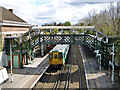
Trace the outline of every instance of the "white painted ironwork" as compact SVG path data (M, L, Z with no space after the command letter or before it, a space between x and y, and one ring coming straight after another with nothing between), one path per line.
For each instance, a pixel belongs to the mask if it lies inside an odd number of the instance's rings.
M101 70L101 54L97 54L99 66L99 70Z
M111 81L112 79L112 84L114 84L114 54L115 56L114 49L114 44L113 42L112 52L111 53L112 57L112 61L113 62L109 61L109 77L110 75L110 64L112 67L112 74Z
M11 82L13 82L13 78L12 65L12 47L11 43L12 45L12 40L10 40L10 51L11 63Z
M41 46L41 56L44 56L44 47L42 43Z
M112 64L113 62L112 69L112 84L114 84L114 42L113 44L113 48L112 59Z

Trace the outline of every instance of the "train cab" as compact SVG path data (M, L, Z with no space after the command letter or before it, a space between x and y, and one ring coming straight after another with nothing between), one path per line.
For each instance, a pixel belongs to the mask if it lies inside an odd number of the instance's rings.
M62 52L54 51L50 53L49 54L49 65L63 65L63 56Z
M59 44L55 46L49 53L49 65L54 66L63 66L65 64L65 60L67 56L69 48L69 45L62 44L64 45Z

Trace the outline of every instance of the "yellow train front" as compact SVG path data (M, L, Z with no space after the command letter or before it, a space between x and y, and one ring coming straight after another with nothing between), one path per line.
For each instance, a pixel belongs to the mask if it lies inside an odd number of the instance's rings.
M54 49L50 51L49 54L49 65L54 66L61 66L65 64L65 60L67 56L69 48L69 45L64 45L66 44L61 45L59 44L57 45L53 48Z

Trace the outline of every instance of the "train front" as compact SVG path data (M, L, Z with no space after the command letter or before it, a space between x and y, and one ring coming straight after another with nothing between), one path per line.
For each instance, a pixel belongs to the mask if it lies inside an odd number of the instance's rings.
M63 56L62 52L57 51L53 51L49 53L49 65L54 66L62 66L63 64Z

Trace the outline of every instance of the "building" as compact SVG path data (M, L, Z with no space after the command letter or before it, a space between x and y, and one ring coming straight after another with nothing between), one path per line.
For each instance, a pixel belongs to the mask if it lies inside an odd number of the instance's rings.
M31 29L31 24L29 24L25 21L19 17L17 16L13 13L13 9L6 10L8 9L5 8L0 6L0 19L1 25L2 43L4 46L4 38L7 36L18 36L28 31L29 31L30 27Z
M10 59L6 57L8 56L5 56L4 50L2 53L1 50L3 50L4 43L6 35L7 36L20 36L20 35L25 33L25 32L29 31L30 27L31 29L31 24L29 24L25 21L16 15L14 14L13 9L6 10L8 9L5 8L0 6L0 32L1 30L0 37L0 65L3 66L9 66L7 65L11 62L6 61L6 60Z

